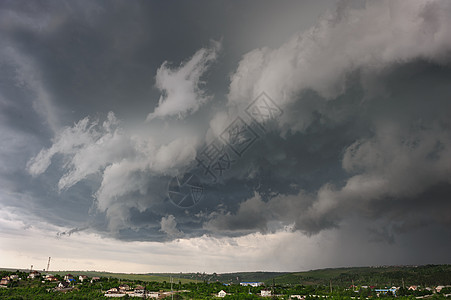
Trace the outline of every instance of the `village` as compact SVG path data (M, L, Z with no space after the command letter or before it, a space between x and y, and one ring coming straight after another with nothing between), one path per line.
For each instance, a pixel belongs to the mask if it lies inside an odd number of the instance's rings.
M40 272L36 270L1 273L9 273L1 278L0 287L0 296L3 290L7 289L11 291L18 290L22 287L35 288L39 287L48 294L49 298L60 297L74 293L82 296L84 291L89 295L103 298L136 297L148 299L212 299L216 298L235 299L254 299L261 298L294 299L334 298L338 296L351 299L370 299L374 297L384 298L389 297L409 297L409 299L418 299L434 297L446 298L451 297L451 285L422 286L418 285L383 287L364 285L357 286L353 284L344 288L325 286L314 288L303 288L299 285L294 287L290 285L267 285L263 282L255 281L240 282L235 284L216 282L208 282L177 284L170 277L170 282L150 283L137 280L123 280L116 278L94 276L90 277L83 274L75 275L69 274L52 274L48 272Z

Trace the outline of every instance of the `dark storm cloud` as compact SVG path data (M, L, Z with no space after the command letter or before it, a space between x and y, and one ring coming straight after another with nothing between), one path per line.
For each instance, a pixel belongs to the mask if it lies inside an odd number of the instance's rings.
M410 245L412 233L435 230L449 234L450 160L451 154L450 113L451 79L449 3L440 1L415 1L410 5L399 2L368 3L358 7L344 3L333 14L323 16L315 27L294 36L264 40L265 32L274 33L264 20L278 20L294 3L270 13L263 11L277 4L247 2L241 6L226 1L214 6L210 2L180 3L175 7L168 2L44 2L44 7L33 3L13 2L2 4L2 34L9 45L0 49L11 60L1 72L0 109L2 130L12 143L2 148L1 181L4 190L27 195L20 207L35 212L51 223L72 228L59 234L64 237L83 229L125 240L161 241L205 235L220 236L239 236L257 232L270 233L289 228L309 236L335 229L344 235L351 232L348 226L357 225L366 245L371 242ZM212 138L216 138L238 116L250 121L243 109L264 90L284 112L269 126L258 130L259 140L241 156L235 156L230 168L216 182L203 173L194 159ZM174 175L195 170L202 178L205 198L193 207L181 208L173 205L167 194L169 182ZM159 111L166 103L172 104L169 110ZM13 198L1 202L14 207ZM189 100L179 96L188 92ZM257 25L266 26L260 33Z

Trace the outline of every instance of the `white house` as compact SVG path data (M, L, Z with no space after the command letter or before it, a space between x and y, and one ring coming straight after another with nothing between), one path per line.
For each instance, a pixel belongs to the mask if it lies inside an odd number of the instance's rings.
M149 298L159 298L160 295L159 292L149 292L145 295Z
M66 281L62 281L58 283L57 288L65 288L69 287L69 283Z
M263 289L265 290L261 290L261 297L270 297L271 295L271 290L269 290Z
M106 293L110 294L114 293L118 293L120 291L116 288L112 288L108 290L107 291Z
M218 292L217 297L223 298L228 294L223 290L222 290Z
M264 285L264 283L262 282L240 282L240 285L243 286L249 286L256 287Z
M82 282L85 280L88 280L88 276L84 275L79 275L79 281Z
M33 279L41 276L41 273L37 271L31 271L28 276L28 278Z

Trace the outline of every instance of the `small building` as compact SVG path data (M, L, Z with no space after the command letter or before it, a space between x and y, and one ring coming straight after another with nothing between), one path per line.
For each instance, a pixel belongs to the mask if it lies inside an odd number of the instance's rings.
M65 281L60 281L57 286L57 288L61 288L60 289L69 287L69 282Z
M31 271L28 276L28 278L33 279L37 278L41 276L41 273L37 271Z
M445 288L445 286L441 285L440 285L435 288L435 289L437 293L440 293L443 288Z
M264 290L261 290L261 297L271 297L271 290L266 289L262 289Z
M151 292L153 291L149 292L146 294L147 299L148 298L157 298L157 300L160 296L159 292L153 292L155 291Z
M46 275L45 281L46 280L50 282L57 281L59 280L54 276L50 274Z
M100 281L100 277L92 277L90 282L92 283L96 281Z
M67 281L71 280L69 279L74 279L72 274L67 274L64 276L64 280Z
M16 274L12 274L11 276L10 274L10 279L12 280L16 280L20 277Z
M144 294L145 292L145 287L140 285L139 285L135 287L134 292L136 294Z
M124 292L130 290L130 286L126 284L122 284L119 286L119 290Z
M81 282L85 282L83 281L88 280L88 276L84 275L79 275L79 281Z
M413 285L409 287L408 290L415 291L417 291L418 287L418 286Z
M291 295L290 298L302 300L306 299L305 298L305 296L299 295Z
M4 277L3 277L0 282L0 285L8 285L10 282L10 277L8 276Z
M255 287L262 286L265 284L262 282L240 282L240 285L243 286L250 286Z
M228 294L223 290L222 290L218 292L217 297L223 298Z
M112 288L108 290L107 291L106 293L108 294L112 294L117 293L120 291L116 288Z
M386 293L390 292L394 295L396 295L396 293L398 289L397 287L392 287L388 289L375 289L375 292L379 294L381 293L384 294L388 294Z

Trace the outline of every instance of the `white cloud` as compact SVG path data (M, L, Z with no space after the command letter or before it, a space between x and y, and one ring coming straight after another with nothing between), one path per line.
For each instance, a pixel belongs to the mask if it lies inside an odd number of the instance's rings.
M100 211L107 213L110 229L117 230L127 225L130 208L136 208L140 211L144 211L152 200L146 198L150 187L150 177L174 175L187 166L196 157L197 138L186 136L172 139L168 144L159 142L155 139L139 131L130 132L121 127L114 114L110 112L106 120L100 125L98 121L92 121L87 117L70 127L65 128L57 134L51 147L42 150L27 163L27 170L31 175L37 176L45 172L50 165L54 156L58 154L63 156L64 163L63 167L64 173L58 183L60 193L92 175L100 176L101 180L100 186L94 194L97 206ZM132 194L141 196L137 198L131 196Z
M212 62L216 61L217 53L221 46L219 42L212 41L210 48L203 48L197 51L189 61L182 64L179 68L173 69L170 68L166 60L157 71L156 80L156 87L163 93L160 97L159 102L153 113L148 115L147 120L151 120L155 118L162 118L168 116L176 116L181 119L188 114L196 112L202 104L206 102L208 98L201 86L201 77L207 70Z
M184 235L183 234L178 228L177 230L177 223L174 216L173 215L169 215L166 217L162 217L160 224L161 227L160 231L164 232L165 233L172 238L180 237Z

